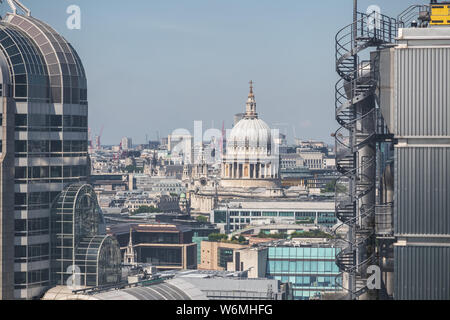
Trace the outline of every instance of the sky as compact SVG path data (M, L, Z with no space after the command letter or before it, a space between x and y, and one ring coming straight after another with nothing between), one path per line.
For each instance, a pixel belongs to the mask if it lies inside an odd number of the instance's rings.
M31 11L33 16L46 22L59 32L75 47L83 62L88 77L89 125L93 135L98 134L103 126L102 144L119 144L122 137L131 137L136 144L168 135L176 129L185 128L193 133L194 121L203 121L204 130L214 127L221 130L223 121L227 129L232 127L234 114L244 112L250 80L254 81L258 113L271 126L287 134L289 138L316 139L332 142L331 133L338 128L334 115L334 87L338 77L335 71L335 34L352 20L352 0L330 0L312 1L290 0L119 0L21 0ZM359 0L360 11L365 11L369 5L380 5L383 13L394 17L407 7L421 1L397 0ZM66 11L70 5L78 5L81 10L81 30L69 30L65 24L69 16ZM9 9L5 0L1 7L2 14Z

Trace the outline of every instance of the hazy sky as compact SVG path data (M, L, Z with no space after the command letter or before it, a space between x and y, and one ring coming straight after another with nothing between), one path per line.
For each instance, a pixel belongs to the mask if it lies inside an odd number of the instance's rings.
M89 125L95 135L104 124L103 144L118 144L123 136L133 137L133 143L144 143L146 135L155 140L158 130L163 137L178 128L192 129L195 120L202 120L206 129L213 124L220 129L224 120L227 128L232 126L234 114L245 110L249 81L254 80L259 115L271 126L277 125L291 137L332 140L329 135L338 128L334 118L334 84L338 80L334 65L334 38L337 31L352 20L352 0L329 0L313 1L291 0L85 0L23 0L34 16L49 23L75 47L82 59L88 76L90 117ZM378 4L385 14L394 16L416 1L402 0L360 1L360 8L363 12L371 4ZM67 7L72 4L80 5L82 15L81 30L70 30L66 27ZM5 0L1 12L8 8Z

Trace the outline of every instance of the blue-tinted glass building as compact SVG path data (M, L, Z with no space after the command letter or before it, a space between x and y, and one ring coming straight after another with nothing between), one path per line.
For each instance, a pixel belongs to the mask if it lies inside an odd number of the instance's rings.
M280 280L284 283L292 282L293 294L295 300L308 300L314 297L320 296L320 292L334 292L341 291L342 277L338 267L335 262L335 258L340 249L330 247L326 248L316 247L293 247L284 246L280 247L270 247L268 251L267 268L266 274L268 278Z

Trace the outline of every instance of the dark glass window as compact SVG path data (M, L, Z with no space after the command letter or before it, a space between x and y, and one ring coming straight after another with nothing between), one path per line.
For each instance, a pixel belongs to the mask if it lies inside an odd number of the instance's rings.
M16 167L15 170L15 178L18 179L26 179L27 177L27 168L25 167Z
M26 272L15 272L14 275L14 280L15 284L26 284Z
M20 219L22 220L15 220L15 231L18 232L23 232L27 230L27 227L26 220Z
M15 96L18 97L27 97L27 86L25 85L16 85L15 88Z
M27 126L27 122L28 116L25 114L16 114L15 117L15 126Z
M62 141L51 141L51 152L62 152Z
M67 166L65 166L63 170L64 174L63 176L66 177L71 177L71 167Z
M27 84L27 79L26 75L16 75L15 78L15 83L18 84Z
M50 170L51 174L51 177L54 178L61 178L62 176L62 167L60 166L52 166Z
M18 55L15 55L11 57L10 58L12 64L15 65L22 63L23 63L23 60L20 54L16 54Z
M43 178L48 178L49 176L49 167L40 167L40 177Z
M27 195L26 193L15 193L15 205L19 206L22 205L26 205Z
M61 127L62 125L62 116L60 115L51 115L50 118L51 119L50 122L51 127Z

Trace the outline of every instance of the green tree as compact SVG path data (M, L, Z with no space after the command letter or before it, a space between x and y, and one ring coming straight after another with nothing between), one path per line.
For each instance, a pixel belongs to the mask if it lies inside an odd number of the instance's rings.
M199 216L195 219L199 222L202 223L206 223L208 222L208 218L204 216Z
M322 189L322 193L333 193L337 191L339 193L344 193L348 190L347 189L344 185L340 184L337 183L337 180L332 180Z
M245 237L241 235L240 235L238 239L238 242L241 243L246 243L247 241Z
M208 236L208 241L213 242L221 242L228 239L228 236L224 234L214 233L213 233Z
M311 230L313 231L298 232L298 231L292 234L291 237L292 238L325 238L329 239L333 238L333 236L329 234L319 230Z
M288 235L285 233L267 234L262 231L258 234L257 238L263 238L280 239L287 239Z

